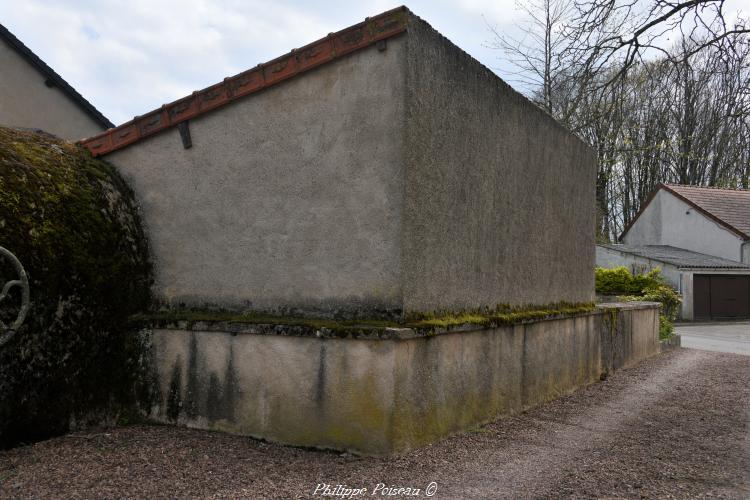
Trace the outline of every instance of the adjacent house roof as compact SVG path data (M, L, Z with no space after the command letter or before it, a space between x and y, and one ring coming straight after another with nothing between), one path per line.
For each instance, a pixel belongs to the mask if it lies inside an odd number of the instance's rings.
M628 224L620 237L621 240L642 214L660 189L665 190L693 207L707 217L713 220L743 239L750 239L750 190L668 184L660 184L644 203L635 218Z
M83 111L104 128L110 128L115 126L109 120L60 76L6 28L0 23L0 38L15 50L24 59L46 77L45 83L49 86L58 88L78 105Z
M140 140L246 96L252 94L346 55L374 44L384 44L386 39L406 31L408 9L402 6L367 19L363 22L340 31L265 63L211 86L138 117L126 123L90 138L83 139L80 143L97 156L125 147Z
M606 244L598 246L605 248L672 265L679 268L690 269L714 269L737 270L745 270L750 271L750 265L722 258L665 245L651 245L633 246L621 244Z

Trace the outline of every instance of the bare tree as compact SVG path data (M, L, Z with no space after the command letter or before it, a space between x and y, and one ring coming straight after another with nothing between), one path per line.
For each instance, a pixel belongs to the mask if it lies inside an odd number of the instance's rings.
M678 38L684 40L691 47L690 51L681 53L678 57L683 60L709 47L724 47L728 41L737 40L737 35L750 33L750 22L738 14L732 22L728 23L725 8L725 0L574 0L575 13L566 26L565 36L580 41L574 49L582 67L589 73L600 73L603 68L618 67L618 71L604 84L609 84L616 79L623 77L634 64L657 51L663 57L674 60L676 55L668 50L670 39Z
M606 241L616 239L658 182L748 187L750 178L750 40L745 20L739 16L731 23L726 22L723 0L668 2L659 0L531 0L520 5L528 20L519 26L522 36L512 37L495 31L494 45L516 69L511 76L531 91L529 97L589 143L597 151L597 238Z
M495 27L489 26L495 37L490 47L502 50L516 69L512 74L515 80L525 87L538 89L537 96L537 103L548 112L553 112L553 95L557 86L563 85L570 72L564 71L573 64L569 57L574 41L564 34L565 27L575 12L573 0L530 0L526 3L517 1L516 6L528 19L519 27L522 35L518 37L499 32Z

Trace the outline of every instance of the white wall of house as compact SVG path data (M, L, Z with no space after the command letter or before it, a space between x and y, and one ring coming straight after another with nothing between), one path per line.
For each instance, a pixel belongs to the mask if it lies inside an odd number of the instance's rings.
M693 207L662 188L623 238L624 243L630 245L667 245L741 262L743 261L743 240L732 232L704 215ZM750 262L750 253L746 249L745 262Z
M48 87L45 83L46 77L30 64L9 45L0 39L0 126L41 129L47 132L68 140L77 140L100 133L104 128L80 108L78 104L57 87Z

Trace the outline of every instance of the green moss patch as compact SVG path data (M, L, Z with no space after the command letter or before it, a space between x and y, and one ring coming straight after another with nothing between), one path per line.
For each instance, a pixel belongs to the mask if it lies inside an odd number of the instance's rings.
M510 325L589 313L595 310L595 303L567 303L563 302L541 306L533 306L513 307L506 305L501 305L492 310L486 309L455 314L449 313L415 314L407 322L407 326L415 328L447 328L460 325L480 325L486 327Z
M410 314L403 322L393 322L376 320L339 321L328 319L314 319L271 315L253 312L243 313L187 309L179 309L136 315L131 319L141 325L167 326L184 322L189 329L198 322L222 322L234 324L269 325L281 325L301 328L294 333L313 334L322 330L331 332L335 336L349 336L360 337L363 332L384 330L388 328L409 328L425 334L438 329L447 330L464 325L488 328L584 314L594 311L595 307L594 303L581 303L575 304L559 303L545 306L531 306L521 307L499 306L495 308L451 313L426 313Z
M328 319L293 317L267 314L255 312L248 312L240 313L228 311L221 311L186 309L175 309L135 315L130 320L137 324L151 323L164 324L170 324L180 322L186 322L191 325L197 322L223 322L243 324L257 324L280 325L303 327L315 330L325 329L333 331L345 331L353 329L382 329L401 326L397 323L379 320L362 320L340 321Z

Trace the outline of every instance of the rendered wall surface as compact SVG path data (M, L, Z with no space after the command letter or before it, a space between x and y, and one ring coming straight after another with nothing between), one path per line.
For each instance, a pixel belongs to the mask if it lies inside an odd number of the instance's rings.
M338 449L373 455L400 453L508 414L548 401L599 380L602 375L630 365L659 352L657 305L649 302L611 305L587 315L484 330L465 331L404 339L380 340L339 339L221 332L196 329L158 329L153 331L152 354L156 395L150 418L160 422L248 435L288 444Z
M61 91L54 87L50 88L45 85L45 77L26 61L13 49L0 39L0 125L11 127L41 129L58 137L73 141L94 135L104 130L100 125L79 108L77 104Z
M579 302L593 300L596 158L589 147L471 57L414 16L407 29L406 168L403 237L404 301L406 310L429 310L512 304L541 304L559 301Z
M667 245L741 262L742 258L742 240L736 235L702 214L690 205L664 190L660 190L623 238L623 242L629 245Z
M107 156L133 186L141 202L152 245L156 270L156 295L171 304L214 304L249 309L277 310L290 309L313 314L351 310L371 316L383 310L400 309L400 228L403 188L403 59L404 36L388 40L387 50L381 52L372 46L189 122L193 148L183 149L178 130L174 128Z
M169 305L214 306L332 316L348 315L401 317L402 313L470 309L482 306L583 302L593 300L595 156L587 146L494 75L411 14L406 32L388 40L382 51L373 45L249 97L189 120L193 147L184 150L177 129L170 129L106 155L132 184L141 202L152 245L156 272L155 295Z

